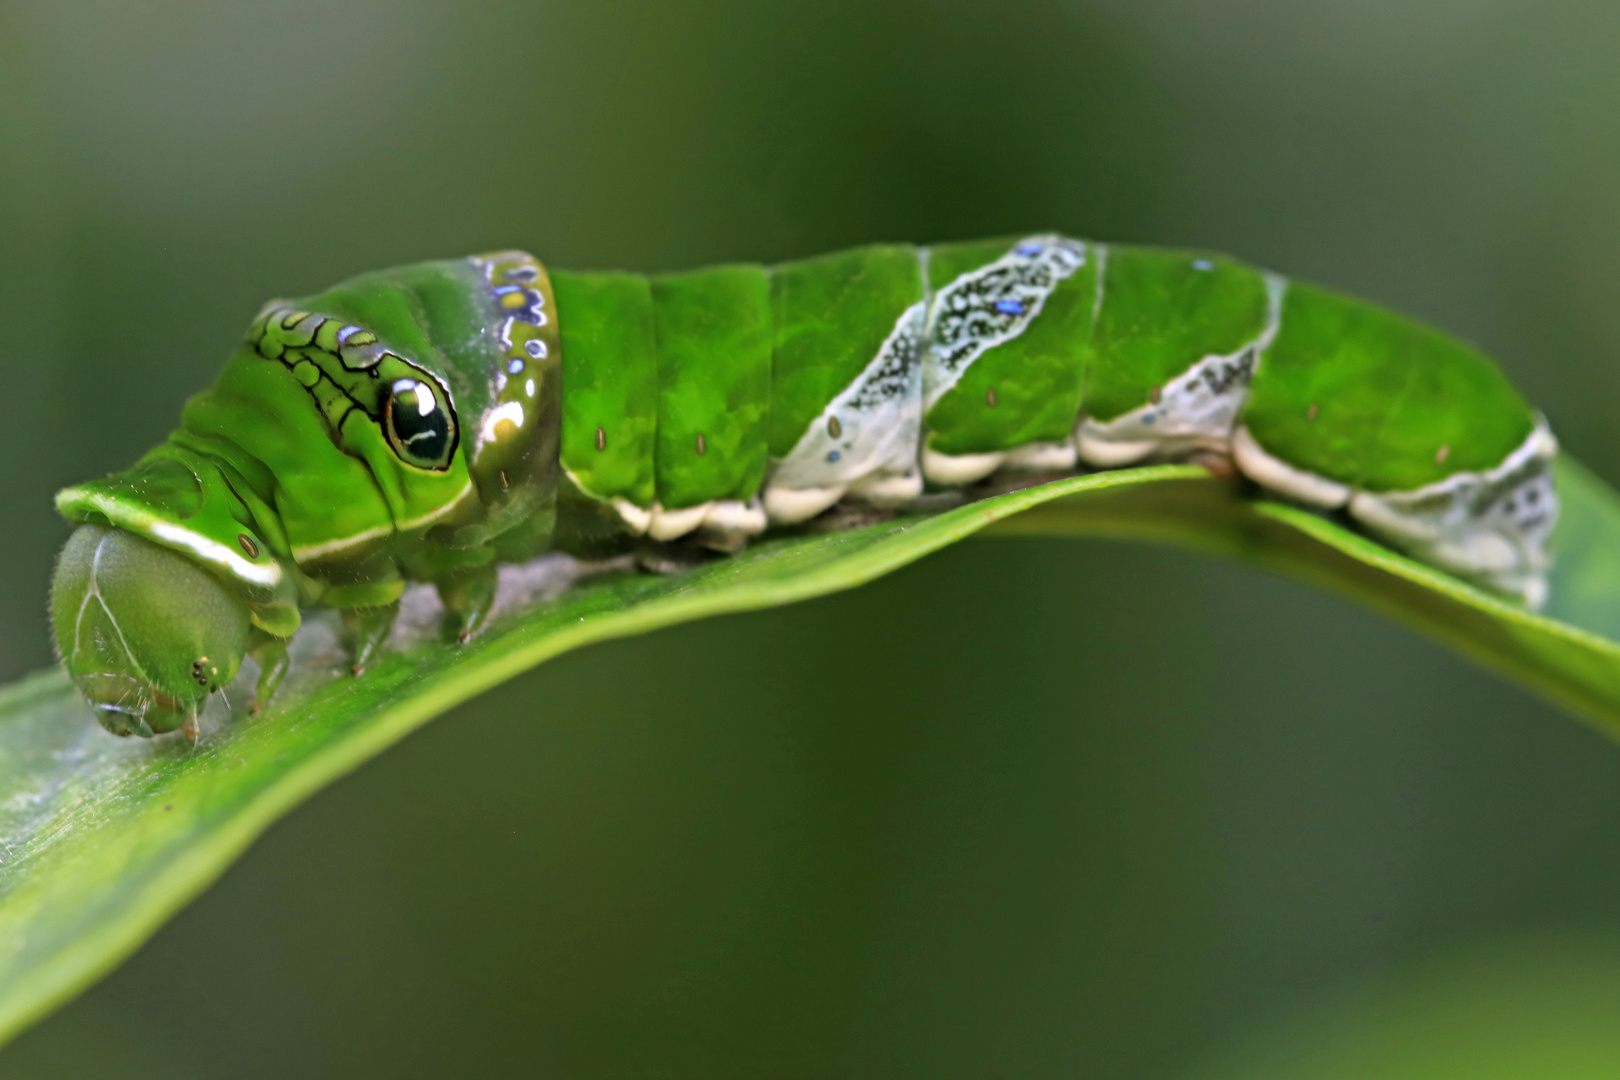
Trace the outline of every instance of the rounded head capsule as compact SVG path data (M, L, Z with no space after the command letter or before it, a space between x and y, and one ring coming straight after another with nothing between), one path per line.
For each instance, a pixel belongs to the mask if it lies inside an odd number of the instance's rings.
M150 737L188 725L198 716L209 694L234 678L245 652L250 626L248 609L218 578L182 555L122 529L87 523L74 532L60 555L52 587L51 606L57 649L69 674L94 709L102 726L114 734Z

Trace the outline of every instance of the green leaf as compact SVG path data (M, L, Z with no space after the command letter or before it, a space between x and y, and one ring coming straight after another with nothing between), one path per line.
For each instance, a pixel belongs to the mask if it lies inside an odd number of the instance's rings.
M929 518L891 521L842 532L777 539L682 573L656 577L600 568L580 581L582 569L560 556L504 571L501 608L489 632L467 647L439 640L436 602L425 588L408 592L401 624L384 658L360 678L347 677L330 617L312 617L294 641L295 670L270 710L257 719L219 705L196 748L181 739L121 740L103 733L58 671L38 673L0 692L0 1038L8 1037L113 967L215 877L278 816L436 715L491 686L571 648L717 614L777 606L859 585L975 533L1116 536L1179 544L1226 554L1337 590L1451 645L1480 663L1534 687L1613 732L1620 728L1620 498L1579 466L1564 463L1559 479L1564 508L1548 613L1538 616L1393 553L1321 517L1279 504L1251 501L1239 485L1190 466L1164 466L1077 477L990 497ZM240 706L248 699L247 683L228 691Z

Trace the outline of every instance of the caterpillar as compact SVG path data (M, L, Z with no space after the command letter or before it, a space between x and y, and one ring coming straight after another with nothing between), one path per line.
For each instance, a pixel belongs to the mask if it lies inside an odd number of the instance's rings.
M131 469L60 491L55 504L73 525L52 581L53 630L61 661L107 731L143 736L196 727L202 706L252 655L259 668L255 708L268 702L288 669L287 644L307 606L336 608L356 674L378 653L409 580L435 584L450 632L467 641L488 620L498 564L557 550L593 557L673 545L733 552L769 529L801 526L843 503L881 513L928 507L999 472L1050 474L1185 459L1246 478L1258 490L1336 515L1409 556L1536 607L1543 600L1556 505L1553 434L1493 363L1454 338L1386 310L1216 254L1105 244L1046 234L926 247L875 245L777 266L738 264L660 276L552 271L518 250L363 274L314 297L265 304L213 385L185 403L178 428Z

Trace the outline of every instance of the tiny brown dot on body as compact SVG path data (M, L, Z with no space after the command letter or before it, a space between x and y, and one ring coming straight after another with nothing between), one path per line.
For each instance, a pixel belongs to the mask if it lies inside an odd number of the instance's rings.
M1318 404L1314 403L1309 405L1306 413L1306 417L1308 421L1314 422L1317 418L1319 411Z
M1448 443L1439 447L1435 455L1435 460L1436 464L1443 464L1449 456L1450 450Z
M696 451L699 456L706 456L706 440L703 433L698 433L696 437Z
M827 428L829 436L836 439L840 437L842 433L842 426L838 416L833 416L828 419Z
M605 450L606 442L605 429L601 426L597 426L595 433L595 449L600 452Z
M502 490L504 491L509 489L509 482L505 470L499 470L498 474Z
M253 538L244 533L239 533L237 539L240 549L251 559L257 559L259 554L259 550L257 545Z
M1157 405L1162 401L1162 386L1155 385L1150 388L1149 398L1150 404Z
M993 408L997 407L997 395L994 387L989 387L986 392L986 403L988 407Z

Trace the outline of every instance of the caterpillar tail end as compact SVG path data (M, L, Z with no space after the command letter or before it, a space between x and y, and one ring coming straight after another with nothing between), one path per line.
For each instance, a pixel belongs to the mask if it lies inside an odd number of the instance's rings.
M1233 458L1242 473L1266 489L1318 510L1344 510L1355 522L1380 541L1420 561L1519 600L1532 610L1541 609L1548 597L1549 544L1560 511L1552 474L1558 443L1540 417L1528 438L1496 467L1485 471L1460 471L1438 482L1408 491L1366 492L1291 466L1265 451L1247 428L1240 426L1233 436Z

